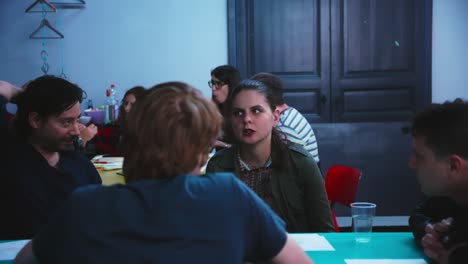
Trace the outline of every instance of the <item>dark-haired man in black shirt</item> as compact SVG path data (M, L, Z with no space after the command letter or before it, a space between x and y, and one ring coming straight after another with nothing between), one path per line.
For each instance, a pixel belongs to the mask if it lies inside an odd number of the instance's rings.
M30 82L24 90L4 81L0 81L0 166L1 170L0 199L0 207L3 213L0 219L0 239L7 239L30 238L47 222L49 217L77 187L93 184L100 184L102 180L91 162L79 152L74 151L74 141L79 134L79 119L81 112L80 104L82 100L83 90L77 86L63 79L51 76L42 76ZM11 101L19 106L16 114L10 125L7 120L6 104Z

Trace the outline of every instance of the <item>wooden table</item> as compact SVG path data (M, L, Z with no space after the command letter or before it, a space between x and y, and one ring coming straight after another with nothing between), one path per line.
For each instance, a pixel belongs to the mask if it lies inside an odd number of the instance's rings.
M102 184L106 186L116 184L125 184L125 180L122 174L122 169L112 170L105 170L99 169L98 172L100 175L102 180Z

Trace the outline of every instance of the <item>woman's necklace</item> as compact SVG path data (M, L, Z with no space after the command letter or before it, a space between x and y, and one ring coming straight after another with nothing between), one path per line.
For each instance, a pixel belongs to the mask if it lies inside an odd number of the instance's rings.
M268 167L270 166L272 162L271 160L271 156L269 156L266 162L260 165L258 164L261 164L257 162L255 163L250 163L245 161L241 159L240 152L238 152L238 159L241 166L245 169L249 171L252 170L264 167Z

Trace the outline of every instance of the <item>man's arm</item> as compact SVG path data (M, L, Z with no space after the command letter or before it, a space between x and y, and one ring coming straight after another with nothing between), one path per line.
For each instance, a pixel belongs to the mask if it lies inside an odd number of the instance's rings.
M414 236L417 245L421 246L421 240L426 233L426 227L428 224L435 223L439 222L448 217L451 217L455 206L453 201L451 199L444 197L429 197L418 205L412 212L409 219L409 226Z
M286 242L284 246L278 254L272 259L273 263L280 264L295 263L300 264L313 263L313 261L308 257L300 246L288 235Z
M8 141L7 137L8 133L8 122L9 124L6 108L6 104L15 96L20 92L22 91L21 88L15 86L7 82L0 80L0 140L2 144L6 141Z
M231 145L225 142L220 140L216 140L214 146L214 147L219 148L224 148L231 147Z
M11 101L12 98L20 92L22 91L22 89L8 82L0 80L0 96L6 97L7 101Z
M23 247L17 255L14 261L14 264L36 264L37 262L33 252L32 247L33 241L31 240Z

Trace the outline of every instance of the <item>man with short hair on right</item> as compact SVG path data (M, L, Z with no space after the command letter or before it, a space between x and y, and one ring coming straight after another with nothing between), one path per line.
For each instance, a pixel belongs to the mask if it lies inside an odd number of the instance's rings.
M416 115L411 128L413 139L413 152L409 165L415 171L423 192L429 198L424 202L412 213L410 219L410 227L414 234L416 242L421 246L427 256L438 263L468 263L468 103L458 100L457 101L433 105L428 109Z

